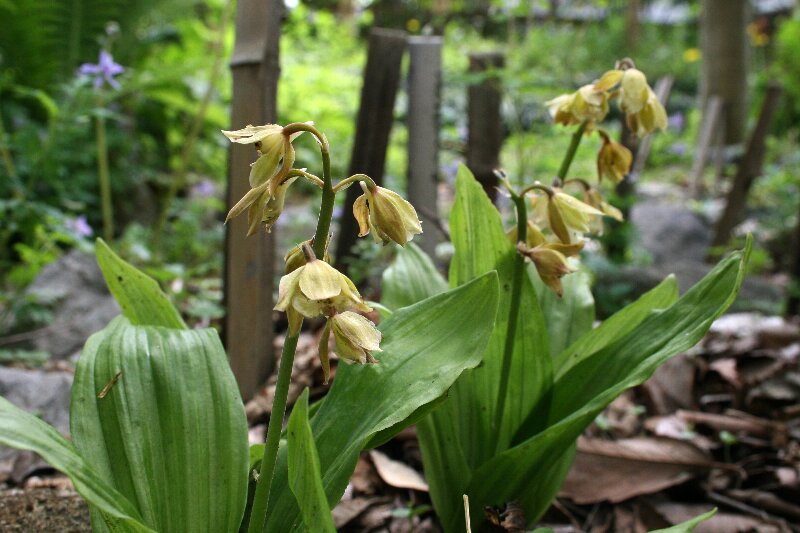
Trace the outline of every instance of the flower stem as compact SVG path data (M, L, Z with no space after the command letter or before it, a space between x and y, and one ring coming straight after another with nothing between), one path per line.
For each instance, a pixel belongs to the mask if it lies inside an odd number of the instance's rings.
M270 490L277 460L278 448L287 401L289 382L299 334L299 327L296 335L289 334L284 341L274 399L267 431L266 443L250 516L248 533L261 533L265 523L270 494ZM324 258L328 234L332 218L335 198L330 170L330 157L328 144L325 136L310 124L302 123L293 123L284 128L284 133L288 135L297 131L309 131L319 140L323 167L322 182L322 195L320 213L314 239L313 250L315 257Z
M283 420L285 413L292 367L299 335L286 336L282 352L274 398L268 426L265 448L255 492L248 529L248 533L261 533L265 523L271 485L275 468Z
M334 191L338 192L347 188L354 183L360 181L365 181L369 189L374 189L378 185L370 177L364 174L356 174L342 180L333 187Z
M501 427L504 414L514 348L516 332L520 309L523 277L525 270L525 258L516 252L514 261L512 280L511 297L500 379L498 390L494 420L497 425ZM517 227L517 239L521 242L526 242L527 236L527 219L526 204L524 195L511 194L516 209ZM503 444L498 437L497 443L498 452Z
M111 243L113 235L113 212L111 195L105 123L104 117L100 114L95 117L96 129L96 139L98 172L101 197L101 202L103 225L103 234L105 241ZM104 108L104 103L101 95L97 95L97 107L101 112Z
M332 185L332 179L330 173L330 157L326 141L321 147L321 153L323 164L323 184L321 204L318 222L313 242L313 250L317 257L324 258L327 244L329 231L332 218L335 200L335 192Z
M563 182L567 174L587 126L588 121L583 121L573 134L570 145L569 146L557 175L558 179Z

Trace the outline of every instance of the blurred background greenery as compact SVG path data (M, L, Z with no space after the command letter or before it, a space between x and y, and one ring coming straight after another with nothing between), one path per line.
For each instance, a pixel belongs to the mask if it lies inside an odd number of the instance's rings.
M72 248L89 248L102 227L95 119L105 121L117 245L126 255L171 288L185 313L197 323L213 323L222 316L221 297L222 242L227 142L218 130L244 126L228 122L232 83L227 63L232 48L235 5L223 0L0 0L0 172L0 335L47 322L46 303L27 300L24 290L42 268ZM333 152L334 176L342 176L348 168L369 28L376 26L404 29L410 34L444 34L444 76L441 99L441 178L451 180L463 155L466 132L466 86L476 79L467 73L467 52L500 49L505 52L503 122L507 134L501 160L513 179L554 175L569 140L568 132L552 126L542 102L595 79L632 49L626 1L565 1L581 16L571 21L525 19L536 10L546 12L552 2L510 0L295 0L288 4L283 25L278 109L280 123L313 119L328 135ZM750 28L752 120L769 79L780 79L786 92L770 138L765 172L750 197L759 249L757 267L764 272L786 271L788 258L785 246L798 211L800 82L800 18L790 14ZM636 61L653 81L668 73L676 78L668 109L671 128L657 136L643 181L663 181L685 186L701 119L697 104L700 63L698 23L699 2L657 1L640 1L644 13L635 41ZM400 90L387 162L385 183L403 191L406 172L405 94ZM106 84L96 91L91 77L78 73L80 65L97 62L102 49L126 70L116 77L118 90ZM315 218L296 209L281 227L292 243ZM589 147L578 152L574 174L594 175L594 153ZM310 142L298 142L298 161L316 161L316 147ZM386 254L366 244L368 262L379 271ZM310 190L298 188L289 203L299 204Z

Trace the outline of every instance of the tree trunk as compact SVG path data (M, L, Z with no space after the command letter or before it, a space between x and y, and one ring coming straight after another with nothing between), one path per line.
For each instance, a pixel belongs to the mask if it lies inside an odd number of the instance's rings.
M239 216L226 225L224 292L226 312L224 327L224 337L231 366L245 401L250 398L267 379L273 367L273 340L272 311L274 242L271 235L260 233L246 240L247 226L246 216ZM279 72L279 50L280 24L283 4L282 0L239 0L236 17L236 41L230 65L233 79L233 98L231 116L231 129L241 128L249 124L260 125L276 121L276 101ZM250 167L256 155L252 146L232 143L230 148L227 205L230 209L249 189L248 179Z
M406 45L406 33L401 31L376 28L370 33L368 55L365 70L350 166L350 175L358 173L368 174L379 185L382 181L390 132L394 117L394 105L399 83L402 59ZM358 227L352 213L352 207L355 200L362 192L358 184L348 188L340 221L340 229L336 247L336 267L346 273L347 265L345 258L351 255L351 249L357 239Z
M768 87L756 126L749 140L746 151L739 164L732 184L727 196L725 209L717 223L711 248L727 245L733 230L743 218L748 194L755 180L762 172L763 163L766 152L766 140L779 100L782 91L780 85L773 81Z
M433 257L438 240L435 229L438 225L437 195L439 134L439 93L441 78L441 63L442 37L409 37L410 60L409 64L408 155L408 199L415 207L423 223L424 233L418 237L420 248Z
M746 28L749 18L749 2L745 0L703 0L701 18L701 49L702 55L701 108L706 110L708 97L718 95L724 103L723 120L725 127L724 141L726 145L738 144L744 141L747 115L747 87L748 53L746 35Z
M481 184L489 197L493 202L496 196L497 177L493 173L500 166L499 158L504 136L501 112L502 94L500 78L490 74L481 83L470 85L468 89L468 137L466 155L467 166ZM503 54L499 52L474 53L469 55L469 72L478 73L503 68L505 62Z

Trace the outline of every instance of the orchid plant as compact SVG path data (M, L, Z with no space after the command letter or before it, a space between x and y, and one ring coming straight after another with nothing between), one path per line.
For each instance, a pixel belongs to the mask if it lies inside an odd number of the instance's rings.
M680 299L673 276L594 329L594 306L587 277L578 261L587 234L600 234L604 217L619 219L623 215L606 201L600 189L603 181L617 183L631 170L632 154L599 126L616 99L631 128L641 137L666 126L666 113L641 72L627 58L595 82L546 102L555 123L575 128L558 174L548 185L537 180L517 191L501 171L498 179L512 201L517 222L506 231L500 214L467 168L461 167L456 178L456 199L450 215L450 233L455 250L449 272L449 287L456 287L492 270L499 275L499 306L495 325L480 367L464 373L439 407L416 424L430 494L442 526L446 532L484 531L487 518L504 516L512 507L516 518L527 526L537 522L552 502L572 464L578 436L612 400L623 391L644 381L664 361L698 342L716 318L733 302L741 282L749 249L731 255ZM422 251L412 246L400 252L394 266L384 273L382 304L390 309L402 308L447 289L448 284ZM585 177L569 177L570 166L582 137L596 132L601 141L597 152L597 185ZM689 531L699 520L679 526L675 531ZM497 509L497 513L484 513L484 509Z
M248 431L242 400L217 333L212 329L189 329L156 282L117 256L101 239L96 248L98 264L123 313L87 341L77 366L71 400L71 442L38 418L0 398L0 444L33 450L69 477L89 504L95 532L335 532L331 510L342 496L362 450L380 445L413 423L417 428L432 499L446 532L482 527L482 508L519 501L527 523L534 523L549 505L571 465L577 436L620 392L645 380L663 360L695 344L736 296L749 248L728 258L680 299L672 277L594 330L592 296L576 262L586 233L598 231L601 216L620 216L587 180L566 177L582 135L599 132L598 177L614 181L627 174L632 155L597 126L616 97L631 126L642 135L662 126L664 113L642 75L628 60L592 84L548 103L556 122L577 127L558 176L549 186L537 181L517 191L501 176L501 182L513 200L517 221L507 232L498 212L466 168L460 169L450 227L455 251L448 284L425 255L409 241L423 230L412 205L361 173L333 182L327 137L310 122L255 126L223 132L232 142L255 147L249 190L228 214L228 219L247 213L249 235L270 229L281 215L288 188L302 178L322 189L316 233L287 252L275 310L287 312L289 327L280 359L275 395L265 443L248 447ZM362 236L371 234L377 243L401 245L394 265L384 273L384 318L377 326L364 314L371 310L351 280L332 266L328 247L335 194L357 183L364 190L352 209ZM325 319L318 352L327 382L330 378L330 336L341 364L324 400L310 407L308 390L303 391L283 429L292 364L304 319ZM296 167L294 141L305 132L320 145L321 177ZM461 504L464 494L471 503L465 516ZM566 192L574 183L582 199Z
M215 329L189 329L156 282L118 257L101 239L96 245L97 259L109 287L123 313L88 340L77 365L71 400L71 442L49 425L0 398L0 444L33 450L69 477L89 505L95 532L236 532L335 531L330 510L342 496L362 449L378 446L431 410L464 370L477 366L494 322L498 278L492 273L405 310L398 311L378 326L361 314L370 310L351 280L331 266L327 247L335 194L358 182L364 191L353 210L362 236L371 233L377 242L405 244L422 230L414 208L400 196L360 174L332 183L328 140L310 122L285 125L250 126L225 133L233 142L254 145L256 156L250 176L251 189L229 213L229 218L248 212L250 234L270 229L282 212L286 190L298 179L308 179L323 190L316 234L288 251L276 309L287 312L290 326L281 357L276 394L265 442L248 448L248 432L242 399ZM319 351L327 382L330 375L329 337L340 360L354 364L339 367L324 403L309 410L307 389L296 403L286 428L282 430L293 358L304 318L324 317L326 321ZM319 142L323 169L321 178L295 167L294 139L308 132ZM439 345L442 330L457 336L444 346Z

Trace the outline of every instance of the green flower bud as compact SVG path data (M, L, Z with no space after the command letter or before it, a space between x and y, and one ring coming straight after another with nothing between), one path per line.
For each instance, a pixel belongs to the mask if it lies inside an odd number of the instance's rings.
M306 264L283 276L280 281L278 300L274 310L285 311L292 309L301 315L310 318L322 315L329 315L355 308L366 312L372 310L364 302L352 281L326 262L315 258L311 249L308 245L304 245L303 250L306 257Z
M596 91L593 83L582 87L572 94L561 95L545 103L555 123L564 125L579 124L585 121L599 122L604 119L608 111L608 96L603 92Z
M553 243L547 243L531 248L519 243L517 247L520 253L532 260L542 281L560 297L563 293L563 287L561 281L562 276L577 271L568 264L567 258L578 254L583 247L583 242L576 244L568 245Z
M548 218L551 229L563 244L571 244L580 240L582 234L590 231L590 223L593 217L602 217L603 213L597 209L567 194L557 190L554 194L548 198Z
M295 161L295 152L291 143L302 131L287 135L283 133L284 127L274 124L262 126L248 126L239 130L223 132L230 141L241 144L254 144L260 156L251 166L249 181L251 189L229 212L226 218L226 222L248 209L248 236L254 234L257 230L259 222L264 222L269 232L283 209L286 191L295 178L284 180Z
M365 193L356 199L353 208L353 213L359 225L359 236L365 236L371 231L376 242L387 244L392 241L402 246L412 239L414 235L422 233L421 223L413 206L399 195L391 190L378 186L370 189L365 182L359 182Z
M642 109L635 113L630 113L626 115L626 121L631 130L635 132L639 137L643 137L656 129L664 130L667 126L667 117L665 109L653 91L648 88L648 97L645 104Z
M649 92L651 91L644 73L634 68L630 68L625 70L621 78L620 85L620 107L623 112L627 114L637 113L643 109L647 103Z
M313 239L310 239L292 248L284 257L285 266L284 273L287 274L297 269L306 264L306 259L303 250L303 246L313 247ZM331 259L326 250L325 256L323 260L327 263L331 264Z
M331 330L334 336L336 351L339 358L348 362L365 363L377 363L370 351L381 351L379 344L381 340L381 334L370 320L363 316L353 312L348 311L339 313L330 318Z
M615 183L619 183L630 171L633 158L631 151L621 144L612 140L604 135L603 138L603 143L598 153L597 162L598 180L602 181L602 177L606 177Z

